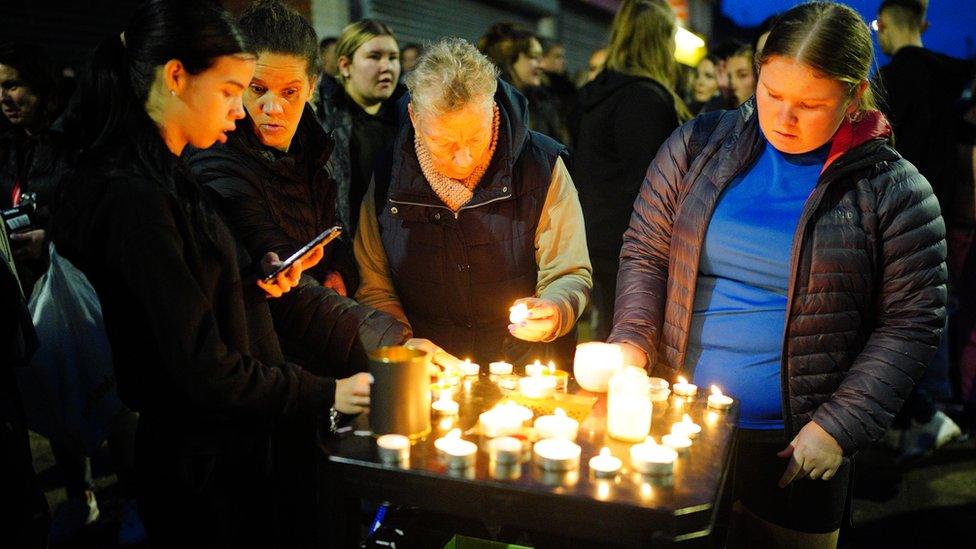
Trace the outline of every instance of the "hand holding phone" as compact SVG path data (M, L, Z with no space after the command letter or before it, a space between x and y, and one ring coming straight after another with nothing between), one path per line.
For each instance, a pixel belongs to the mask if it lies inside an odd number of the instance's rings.
M274 269L263 278L258 280L256 284L272 297L278 298L297 284L303 271L313 267L324 257L324 246L336 238L341 234L341 227L336 226L320 234L284 261L279 263L275 254L269 253L262 262L266 269L271 268Z

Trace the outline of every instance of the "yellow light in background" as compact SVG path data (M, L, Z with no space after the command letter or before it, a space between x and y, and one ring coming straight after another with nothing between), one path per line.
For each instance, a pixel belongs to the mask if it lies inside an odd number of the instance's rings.
M681 26L678 26L675 38L676 45L675 58L680 63L690 66L696 66L698 63L707 53L704 39Z

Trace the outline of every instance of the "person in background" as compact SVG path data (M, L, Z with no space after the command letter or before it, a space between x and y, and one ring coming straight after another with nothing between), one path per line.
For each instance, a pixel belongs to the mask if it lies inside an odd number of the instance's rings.
M529 100L529 113L528 122L531 129L565 144L569 142L568 128L561 121L554 99L543 86L541 62L543 51L540 41L531 31L509 23L498 23L489 28L485 35L480 38L477 44L478 49L485 55L499 68L502 78Z
M336 47L339 70L338 80L321 89L318 117L326 132L330 132L335 144L327 168L332 177L337 183L337 216L351 238L358 226L359 208L369 184L375 160L379 152L390 146L396 134L395 104L405 89L398 84L400 73L399 47L392 30L382 22L364 19L344 27Z
M728 70L728 63L735 53L744 47L742 43L735 40L726 40L719 43L708 53L716 58L715 67L715 72L719 93L714 96L701 107L700 113L737 108L741 104L737 102L731 86L731 79Z
M205 149L187 151L183 156L198 182L208 190L242 247L254 258L270 251L286 258L316 236L336 224L335 209L336 186L325 167L333 146L308 104L319 73L316 39L312 25L299 13L276 0L260 0L249 7L237 22L246 42L258 53L254 75L242 97L247 115L224 142ZM287 359L317 375L343 379L367 368L366 352L384 345L398 345L405 340L405 329L393 318L358 304L349 298L359 284L351 248L342 240L330 243L317 267L307 270L296 288L269 303L275 329ZM279 544L289 547L312 547L316 542L317 486L308 480L317 474L315 417L278 422L272 437Z
M760 55L771 30L778 18L778 14L774 14L765 19L755 28L753 40L751 44L756 57Z
M415 67L418 59L423 53L423 48L420 44L414 43L408 43L402 47L400 53L401 69L401 79Z
M277 419L293 417L327 417L331 411L359 413L369 405L370 377L365 373L338 380L317 376L283 360L265 299L289 290L323 255L320 245L267 283L262 280L282 264L273 253L254 263L234 242L229 230L207 201L198 183L179 157L189 145L203 149L226 138L245 114L240 100L254 73L255 59L226 12L215 3L152 0L137 7L123 32L105 38L94 52L79 104L83 151L53 223L53 238L59 251L86 275L100 298L120 396L129 407L139 412L136 451L139 509L152 543L162 547L269 547L274 545L274 499L268 474L269 432ZM251 265L243 279L240 264Z
M29 300L35 284L48 268L48 233L51 216L63 181L72 175L76 154L74 140L55 122L64 106L57 75L44 50L29 44L2 44L0 48L0 108L10 127L0 137L0 206L4 209L20 205L25 197L31 197L36 209L32 217L35 223L28 229L10 234L15 263L24 293ZM81 534L83 528L96 522L100 516L91 469L91 459L73 447L70 443L55 437L50 440L52 453L63 477L68 499L55 510L50 531L50 541L54 544L64 543ZM121 523L118 539L121 543L139 543L146 536L137 514L132 468L135 415L126 411L121 413L108 438L123 492Z
M555 141L526 127L527 100L499 77L495 65L468 42L451 37L429 47L407 79L409 102L393 149L378 160L372 187L364 202L354 248L363 281L356 296L361 303L392 314L411 328L415 337L429 339L449 353L485 363L505 359L517 365L534 359L553 360L562 368L570 369L575 348L575 323L586 304L592 282L577 194L561 156L566 149ZM508 307L523 302L529 310L529 319L511 325Z
M874 104L869 78L873 51L869 28L852 8L833 2L803 3L783 13L769 36L760 59L758 94L736 110L708 113L681 127L667 141L648 168L622 248L615 321L609 341L621 345L627 362L673 380L679 371L706 390L713 383L738 401L740 411L732 477L733 521L729 547L834 547L851 501L852 455L883 436L937 348L946 315L945 231L937 199L925 178L890 146L891 128Z
M755 52L751 46L743 46L727 59L725 65L729 80L730 89L735 102L733 108L744 103L755 94L758 77L755 66Z
M614 18L605 68L594 81L583 87L580 93L581 119L574 158L573 177L577 187L586 227L587 245L596 285L593 303L599 317L594 336L601 341L607 337L612 322L618 263L623 236L646 169L660 146L680 123L691 118L686 107L674 91L677 63L673 57L676 20L672 9L665 0L625 0Z
M924 48L921 37L928 25L925 17L927 0L885 0L879 8L877 23L878 42L883 52L892 60L879 71L879 83L885 94L880 106L892 122L896 148L903 157L912 162L931 184L942 207L951 241L961 230L968 230L958 207L961 202L960 180L955 169L956 129L961 120L960 99L974 75L974 63L953 58ZM893 435L890 440L898 445L902 461L911 461L941 447L961 435L961 429L949 416L936 408L935 399L946 400L951 399L948 329L938 353L906 404L897 424L903 431L898 442ZM949 247L949 263L955 260Z
M689 110L694 114L700 113L705 105L720 93L716 71L719 61L717 57L713 55L708 55L700 61L695 70L695 75L692 93L692 100L689 106Z
M48 547L48 533L51 518L43 490L34 469L26 415L15 372L15 368L28 368L38 345L29 310L15 273L4 250L0 246L0 423L3 427L0 431L0 483L3 487L6 509L0 516L0 531L7 546L28 549L43 549Z
M330 36L322 39L319 43L319 53L321 62L322 74L327 75L333 78L337 78L339 73L338 68L338 59L336 53L336 49L338 41L338 37Z
M25 294L29 299L35 283L47 268L47 229L53 204L62 180L71 172L74 159L74 150L69 138L54 123L63 110L59 95L59 83L55 68L43 49L31 44L7 43L0 45L0 110L6 123L0 132L0 210L20 206L23 198L33 202L36 208L32 226L15 231L8 231L19 279Z
M603 69L607 56L608 48L602 48L593 52L588 60L586 75L586 80L583 84L593 81Z
M543 54L539 64L543 71L541 83L555 103L561 126L569 129L572 115L577 107L578 95L578 89L571 79L567 76L566 65L565 47L562 43L540 37L540 42L543 49ZM572 142L566 142L566 146L572 146Z

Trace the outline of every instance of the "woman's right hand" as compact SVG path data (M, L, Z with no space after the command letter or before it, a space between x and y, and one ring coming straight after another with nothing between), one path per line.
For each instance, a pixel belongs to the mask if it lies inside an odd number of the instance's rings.
M349 415L359 414L369 409L370 401L370 388L374 380L372 375L368 373L358 373L348 378L336 380L336 387L334 407L338 412Z

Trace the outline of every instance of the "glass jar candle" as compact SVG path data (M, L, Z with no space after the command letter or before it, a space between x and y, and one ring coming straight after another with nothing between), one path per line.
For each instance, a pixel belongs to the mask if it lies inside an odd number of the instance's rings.
M651 390L649 378L643 369L632 367L624 367L611 377L608 386L607 415L607 432L613 438L624 441L633 442L639 442L645 440L650 430L652 413Z

